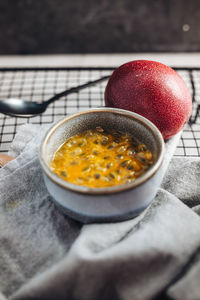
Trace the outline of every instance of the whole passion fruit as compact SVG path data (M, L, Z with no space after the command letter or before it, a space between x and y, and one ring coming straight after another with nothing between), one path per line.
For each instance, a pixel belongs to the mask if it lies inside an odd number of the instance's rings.
M108 81L105 91L105 102L106 106L119 108L135 112L145 117L154 123L162 133L164 140L168 139L180 131L188 121L191 114L192 106L192 99L188 88L183 80L177 72L171 68L159 62L146 60L135 60L122 65L115 70Z

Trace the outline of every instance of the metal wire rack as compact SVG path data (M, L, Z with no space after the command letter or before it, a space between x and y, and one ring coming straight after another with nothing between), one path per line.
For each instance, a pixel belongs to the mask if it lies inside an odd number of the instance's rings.
M0 68L0 99L9 98L22 98L28 100L41 102L47 100L55 94L64 90L107 75L112 74L113 68L103 68L98 67L94 68ZM49 106L44 114L31 118L20 118L12 117L0 114L0 152L5 153L8 151L10 144L13 140L20 125L27 123L38 124L49 124L59 119L64 116L69 115L84 110L104 105L104 92L106 81L93 86L91 86L77 93L63 97ZM174 156L200 156L200 118L199 114L200 102L200 68L175 68L187 84L191 92L193 99L193 109L191 123L186 125L183 132Z

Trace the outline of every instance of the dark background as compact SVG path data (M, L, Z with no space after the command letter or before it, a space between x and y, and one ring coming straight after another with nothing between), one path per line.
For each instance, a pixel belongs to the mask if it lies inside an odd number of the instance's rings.
M75 53L118 53L135 52L180 51L184 52L189 51L200 51L200 0L88 0L4 0L0 0L0 54L34 54Z

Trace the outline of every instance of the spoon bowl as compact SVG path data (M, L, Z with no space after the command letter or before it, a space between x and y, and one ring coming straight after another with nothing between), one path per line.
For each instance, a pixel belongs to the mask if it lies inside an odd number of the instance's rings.
M32 117L39 114L43 113L46 109L48 105L49 104L45 102L41 103L26 101L21 99L15 98L8 98L10 99L1 100L0 103L0 112L9 115L19 117Z

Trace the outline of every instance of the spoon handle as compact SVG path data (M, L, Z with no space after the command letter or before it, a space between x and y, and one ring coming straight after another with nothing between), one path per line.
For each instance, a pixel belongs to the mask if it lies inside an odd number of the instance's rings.
M86 88L92 85L96 85L95 84L105 80L109 78L111 76L109 75L110 76L105 76L93 81L90 81L82 85L80 85L76 87L71 88L55 95L47 101L46 102L47 105L63 96L73 93L75 93L81 90L82 89Z
M10 161L14 159L14 157L3 154L0 154L0 168L4 166Z

